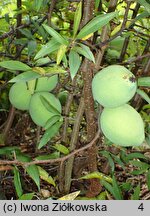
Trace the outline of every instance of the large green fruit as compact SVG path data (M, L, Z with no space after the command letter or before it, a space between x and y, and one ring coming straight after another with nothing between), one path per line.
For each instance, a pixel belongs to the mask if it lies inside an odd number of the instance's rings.
M112 108L120 106L128 102L134 95L136 91L137 87L137 83L135 80L135 76L127 69L123 66L116 65L112 65L103 69L94 76L92 83L92 90L94 99L98 101L102 106Z
M50 77L42 77L37 79L37 82L35 92L37 92L48 91L48 92L53 90L56 86L58 82L58 75L54 75Z
M44 127L46 123L51 117L55 115L55 113L51 112L46 108L41 99L41 96L43 96L49 103L50 104L57 110L61 113L61 105L58 99L52 94L48 92L38 92L33 95L31 99L29 108L29 112L33 121L34 122L38 125Z
M13 84L11 88L10 87L9 95L9 99L12 105L16 108L20 110L28 110L31 97L31 92L27 89L27 85L26 82L19 82L14 84Z
M116 108L104 108L104 109L100 117L100 122L101 128L104 134L109 140L115 144L122 146L136 146L141 145L145 138L144 129L144 124L142 119L140 115L134 108L127 104L124 105Z

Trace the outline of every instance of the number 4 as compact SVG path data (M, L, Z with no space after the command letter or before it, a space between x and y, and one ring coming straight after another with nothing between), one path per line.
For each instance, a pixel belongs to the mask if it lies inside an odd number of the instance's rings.
M141 203L138 208L139 210L143 211L144 209L143 203Z

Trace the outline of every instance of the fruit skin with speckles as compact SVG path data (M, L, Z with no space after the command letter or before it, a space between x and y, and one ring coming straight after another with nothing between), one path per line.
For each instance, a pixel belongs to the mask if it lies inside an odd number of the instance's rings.
M99 118L99 121L102 131L107 138L112 142L117 145L122 146L138 146L142 144L145 138L144 129L144 124L142 119L140 115L134 108L127 104L124 105L116 108L104 108Z
M36 94L35 92L30 101L29 110L30 115L34 123L40 126L44 127L46 123L52 116L56 115L56 113L52 112L51 112L46 108L41 99L41 96L43 96L48 102L50 104L60 113L61 113L61 105L58 99L52 94L48 92L37 92Z
M27 84L26 82L19 82L14 84L13 84L11 88L10 87L9 95L9 99L12 105L16 108L20 110L27 110L29 109L29 105L31 97L31 93L28 89Z
M54 75L50 77L41 77L37 79L36 87L35 92L42 92L46 91L49 92L53 90L56 86L58 82L58 75Z
M137 87L137 83L135 79L135 77L128 69L123 66L117 65L112 65L103 69L95 75L95 76L92 81L92 90L94 99L100 104L105 107L113 108L116 107L120 106L128 102L134 95L136 91Z

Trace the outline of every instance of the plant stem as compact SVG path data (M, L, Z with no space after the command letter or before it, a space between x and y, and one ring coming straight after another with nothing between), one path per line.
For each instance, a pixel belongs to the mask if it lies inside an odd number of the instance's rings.
M70 143L70 151L73 151L76 147L77 142L79 137L80 124L83 117L84 109L84 100L82 97L80 100L80 103L75 117L76 121L75 121L72 133L72 135ZM71 179L73 167L74 160L74 156L70 157L66 163L65 172L65 192L68 193L70 189L71 183Z

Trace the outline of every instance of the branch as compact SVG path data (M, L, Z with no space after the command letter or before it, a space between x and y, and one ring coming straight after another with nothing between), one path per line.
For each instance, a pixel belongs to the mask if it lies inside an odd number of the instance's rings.
M5 144L6 144L8 136L8 134L13 122L15 114L15 109L12 105L10 108L8 117L6 123L5 127L3 131L4 140Z
M126 64L130 64L134 62L140 61L144 58L150 57L150 53L149 53L139 56L136 57L127 61L122 63L123 65Z
M68 97L64 110L64 114L65 116L69 116L69 111L70 113L71 106L73 99L73 90L76 85L76 77L72 82L72 87L71 91L68 96ZM66 143L67 141L67 132L69 121L69 119L67 118L65 118L63 128L62 137L62 141Z
M48 25L50 26L51 25L51 21L52 13L57 2L57 0L52 0L50 5L48 9L48 13L47 17Z
M126 24L128 19L128 15L131 3L132 2L127 2L127 7L126 8L124 17L121 28L120 29L115 35L108 39L107 39L104 41L96 44L95 46L99 48L100 47L102 47L106 45L117 37L122 35L123 32L126 28Z
M85 25L91 20L93 16L94 6L94 1L90 0L83 0L83 15L82 19L81 26L82 27Z
M19 12L17 15L17 27L21 26L22 20L22 13L20 12L21 10L22 4L22 0L17 0L17 9ZM21 32L17 30L16 34L16 38L19 39L21 36ZM18 49L19 51L19 46Z
M102 61L105 51L107 47L108 46L102 46L100 50L99 48L96 56L95 70L98 71L100 69ZM101 43L103 43L107 40L109 40L109 33L108 26L106 25L102 28L101 37ZM115 11L115 9L117 5L118 0L110 0L108 9L107 13ZM111 26L111 21L110 24Z
M25 167L30 165L37 164L50 164L63 162L73 156L93 146L98 139L99 139L99 135L100 135L99 131L98 131L95 136L93 140L85 146L80 148L61 158L54 159L44 160L37 160L30 162L21 162L17 160L10 161L8 160L0 160L0 165L14 165L25 166Z
M20 46L20 51L18 52L14 58L14 59L18 58L18 57L26 46L28 45L28 42L26 43L21 47ZM42 25L43 22L47 19L47 15L45 16L44 16L40 22L37 24ZM34 35L37 31L39 29L36 28L31 31L32 35Z
M13 28L8 32L5 33L0 36L0 39L5 39L14 34L20 29L25 28L30 26L30 22L29 24L24 24L18 27L14 28Z
M79 135L80 126L82 118L83 118L84 108L84 100L81 96L80 102L76 115L75 120L76 118L74 125L71 138L70 145L70 150L74 150L76 147ZM71 179L73 167L74 160L74 156L73 156L71 157L70 157L66 164L65 173L65 192L67 192L68 193L70 189L71 183Z
M126 37L125 38L125 39L121 52L119 59L120 62L122 62L125 56L129 42L130 36ZM138 2L133 10L132 18L130 19L134 20L136 17L138 13L139 7L140 9L140 5ZM134 24L132 24L129 28L129 30L133 29Z

